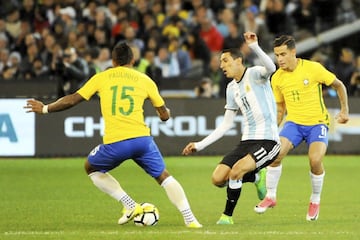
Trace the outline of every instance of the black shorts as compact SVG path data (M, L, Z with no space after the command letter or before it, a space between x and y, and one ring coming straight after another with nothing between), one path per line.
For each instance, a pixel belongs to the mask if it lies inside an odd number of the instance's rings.
M224 156L224 157L220 163L227 165L231 168L236 162L244 157L248 154L252 156L256 163L256 172L261 169L271 164L275 160L278 155L280 151L280 143L275 141L269 140L248 140L244 141L241 141L231 152Z

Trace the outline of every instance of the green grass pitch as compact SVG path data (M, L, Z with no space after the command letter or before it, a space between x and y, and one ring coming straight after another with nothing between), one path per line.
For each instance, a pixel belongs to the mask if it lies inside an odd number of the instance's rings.
M254 213L253 208L258 202L254 184L244 184L241 198L235 210L234 217L235 224L230 226L220 226L215 224L224 207L226 195L225 189L216 188L211 183L211 174L221 156L202 157L198 156L176 157L166 157L167 167L170 172L183 186L190 202L193 211L204 226L202 229L187 229L184 225L181 215L169 201L163 189L131 161L126 162L112 173L120 182L123 188L138 202L151 202L159 208L161 218L157 226L142 228L136 227L132 222L122 226L116 224L123 206L95 188L84 172L83 167L84 158L24 159L0 159L0 239L69 239L80 240L102 239L106 240L119 239L169 239L173 240L204 239L208 240L217 239L270 239L274 240L283 239L299 240L308 239L325 240L342 239L360 239L360 156L340 156L328 155L324 161L326 172L319 221L308 223L305 219L310 193L309 164L306 156L288 156L283 163L283 172L278 191L278 205L261 215Z

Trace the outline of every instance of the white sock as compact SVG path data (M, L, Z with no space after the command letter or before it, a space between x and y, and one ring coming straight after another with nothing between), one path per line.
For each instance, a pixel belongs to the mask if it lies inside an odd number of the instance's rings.
M135 201L129 196L127 194L121 187L118 181L114 178L108 173L104 173L100 172L96 172L90 173L89 176L92 181L96 187L102 191L123 204L126 209L133 209L135 206Z
M266 196L270 198L275 200L276 198L278 184L281 176L282 170L282 165L280 165L276 167L272 167L268 166L267 169L266 182L267 194Z
M196 220L196 219L192 212L190 208L190 206L184 191L182 187L178 181L173 177L169 176L162 182L161 186L164 188L169 199L177 208L181 213L183 216L185 223L186 224L187 224Z
M324 180L325 172L324 172L320 175L314 175L314 174L310 172L310 176L312 187L312 193L310 199L311 202L314 203L320 203L320 198L322 190L322 188Z

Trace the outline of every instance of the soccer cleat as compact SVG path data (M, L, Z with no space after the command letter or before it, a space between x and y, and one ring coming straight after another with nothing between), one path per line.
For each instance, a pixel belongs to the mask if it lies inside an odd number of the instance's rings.
M307 213L306 220L311 221L316 221L318 219L319 213L320 204L318 203L314 203L310 202L308 211Z
M258 173L259 175L259 179L255 184L257 191L257 193L259 200L263 200L265 197L267 192L266 185L266 176L267 170L266 168L262 168Z
M268 208L272 208L276 206L276 200L272 199L268 197L266 197L256 206L255 206L254 210L255 212L261 214L259 213L264 213Z
M202 228L203 226L196 220L191 222L187 224L186 223L186 227L191 228Z
M135 208L130 210L123 209L123 213L122 217L118 220L118 224L120 224L121 225L126 223L133 219L134 217L142 213L143 213L143 209L140 204L136 203Z
M221 225L230 225L234 224L232 217L233 216L228 216L224 214L222 214L220 218L216 223L216 224Z

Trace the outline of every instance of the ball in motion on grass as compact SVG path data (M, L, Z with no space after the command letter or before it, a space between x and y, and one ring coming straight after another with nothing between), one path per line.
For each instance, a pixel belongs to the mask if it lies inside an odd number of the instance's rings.
M157 207L153 204L149 203L141 203L141 207L143 208L143 213L136 216L135 216L134 220L134 224L137 226L143 227L148 226L153 226L157 224L159 220L159 211Z

